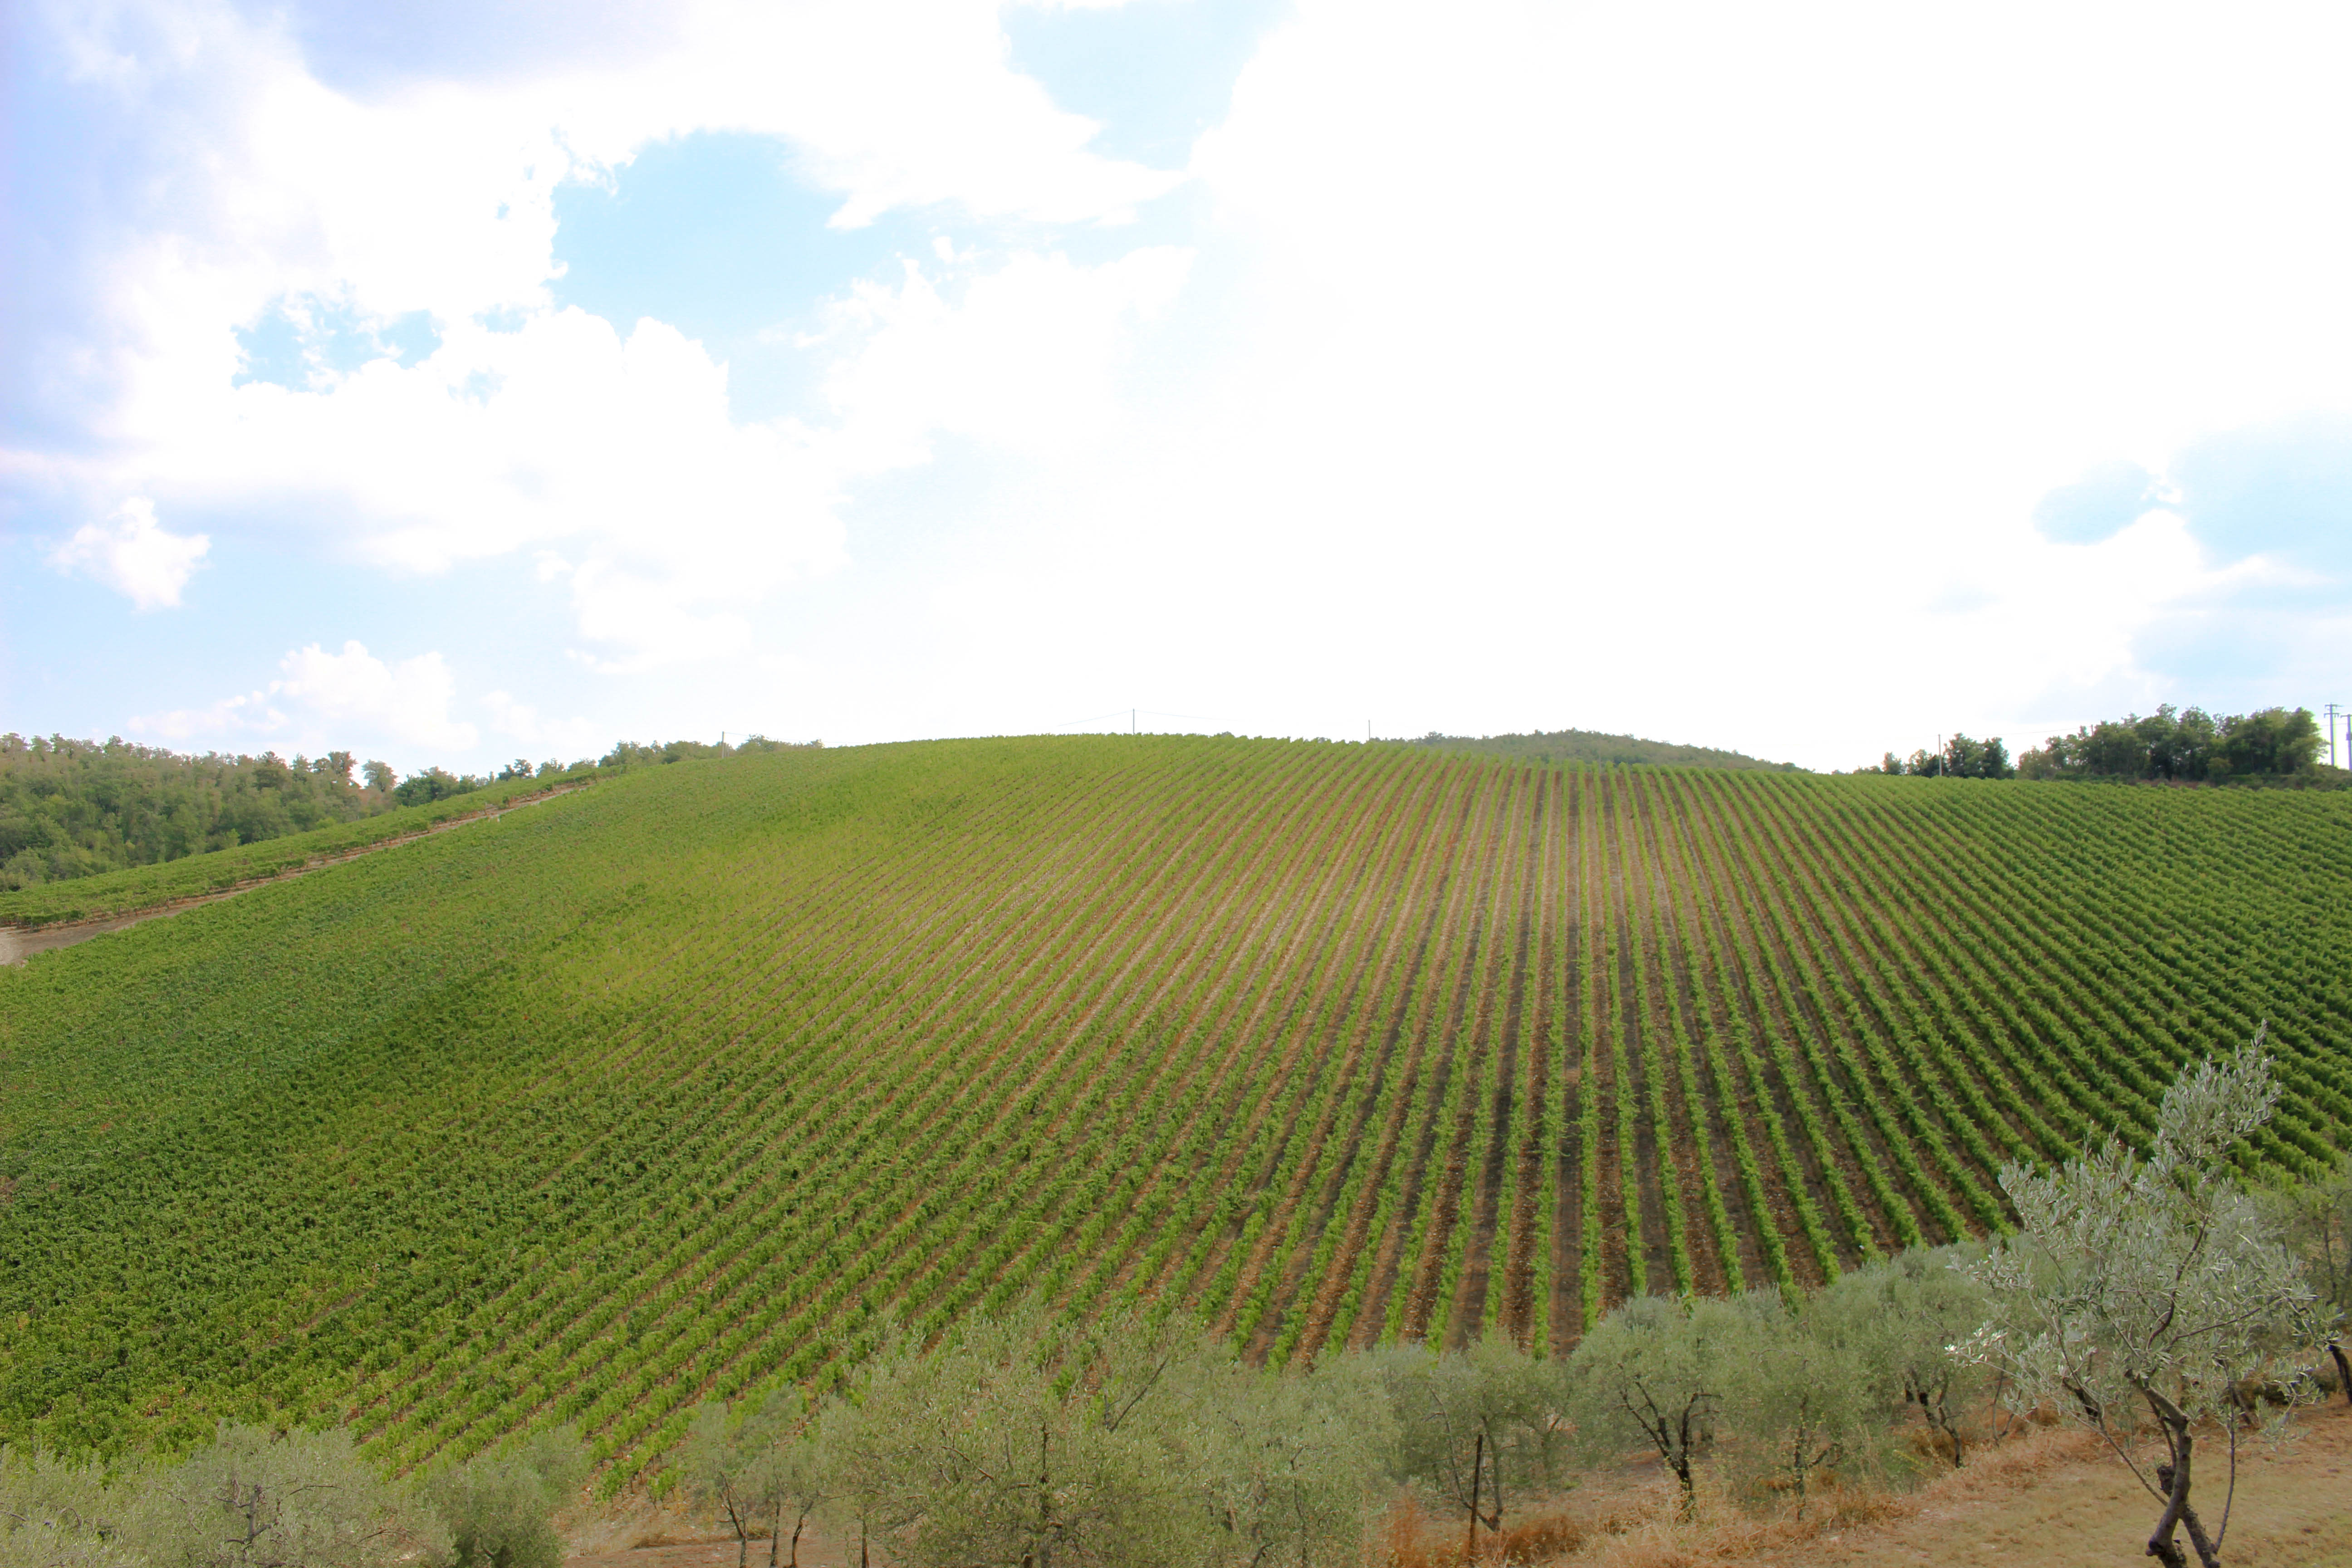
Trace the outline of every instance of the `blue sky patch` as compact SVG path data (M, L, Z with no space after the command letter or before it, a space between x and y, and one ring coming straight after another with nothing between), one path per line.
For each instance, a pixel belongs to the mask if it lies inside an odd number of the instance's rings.
M2132 523L2156 502L2158 487L2154 477L2137 464L2123 461L2095 467L2072 484L2050 491L2036 506L2032 520L2044 536L2056 542L2073 544L2096 543Z
M806 391L808 366L788 341L793 329L813 323L815 308L861 278L877 274L900 255L928 253L933 225L899 214L854 230L825 226L843 197L801 181L792 167L789 146L777 137L707 132L648 146L617 172L611 186L571 183L554 192L554 256L566 268L551 289L556 302L603 317L625 336L641 318L656 318L703 343L712 358L729 363L731 409L738 419L762 419L794 409Z
M1236 79L1266 32L1289 14L1291 0L1135 0L1111 9L1008 8L1001 16L1014 68L1042 83L1057 104L1101 124L1093 147L1102 154L1166 170L1184 167L1194 139L1224 119Z
M346 374L377 359L389 357L408 364L428 356L438 347L440 337L427 311L412 311L385 321L362 316L347 304L330 304L314 300L279 301L253 324L235 330L244 368L231 380L234 387L259 382L299 391L312 389L322 375Z
M2191 531L2210 550L2226 561L2263 552L2310 570L2334 574L2352 572L2352 420L2326 416L2255 427L2212 437L2188 449L2170 467Z

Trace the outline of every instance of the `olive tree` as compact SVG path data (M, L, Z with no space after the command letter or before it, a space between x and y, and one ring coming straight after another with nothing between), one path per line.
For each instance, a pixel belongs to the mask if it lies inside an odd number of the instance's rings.
M1948 1348L1984 1322L1990 1302L1985 1285L1967 1269L1970 1249L1949 1247L1911 1249L1865 1265L1833 1280L1804 1305L1801 1315L1807 1331L1831 1349L1840 1364L1860 1377L1885 1409L1914 1409L1934 1436L1934 1446L1956 1468L1965 1462L1967 1445L1961 1415L1987 1381L1983 1367L1954 1358Z
M49 1455L13 1448L0 1451L0 1568L132 1568L138 1561L123 1539L121 1517L123 1506L144 1480L143 1467L135 1462L114 1471L94 1460L67 1460Z
M1752 1336L1739 1310L1716 1300L1676 1300L1645 1296L1622 1305L1581 1341L1567 1363L1570 1415L1580 1444L1595 1458L1612 1457L1635 1443L1652 1447L1678 1482L1685 1512L1696 1502L1695 1462L1712 1437L1723 1398L1735 1370L1729 1362Z
M2279 1226L2285 1243L2303 1262L2326 1321L2326 1349L2335 1363L2337 1390L2352 1404L2352 1359L2348 1359L2344 1341L2352 1331L2352 1157L2347 1157L2321 1178L2299 1184L2284 1192L2261 1194L2267 1215Z
M1026 1308L1002 1318L968 1321L928 1353L905 1342L875 1357L859 1390L844 1462L858 1473L846 1502L862 1526L886 1536L889 1560L911 1568L985 1563L1030 1568L1140 1568L1202 1554L1207 1522L1195 1493L1193 1436L1172 1393L1182 1363L1206 1352L1194 1339L1123 1313L1080 1330Z
M684 1449L686 1476L695 1493L725 1515L739 1543L739 1568L748 1563L750 1536L763 1527L769 1539L769 1568L786 1563L796 1568L798 1546L809 1519L829 1490L829 1468L814 1423L808 1420L799 1391L786 1386L732 1409L713 1401L697 1410ZM789 1559L784 1554L786 1516L792 1519Z
M1438 1352L1423 1346L1400 1345L1369 1357L1367 1371L1384 1382L1398 1427L1401 1469L1450 1508L1465 1515L1468 1552L1475 1557L1478 1531L1501 1531L1507 1502L1554 1479L1556 1450L1565 1434L1566 1384L1562 1363L1531 1355L1503 1335L1483 1337L1463 1351Z
M542 1434L434 1475L424 1485L424 1497L449 1537L451 1568L562 1568L565 1545L553 1528L552 1518L585 1479L588 1458L575 1433L568 1429Z
M212 1444L174 1467L154 1471L125 1510L123 1535L139 1558L160 1568L385 1568L423 1556L446 1556L450 1543L436 1521L360 1458L348 1431L295 1431L280 1436L260 1429L223 1424Z
M1730 1451L1740 1468L1794 1499L1800 1517L1823 1473L1875 1468L1885 1443L1891 1405L1877 1393L1868 1363L1810 1314L1794 1313L1778 1293L1759 1290L1735 1300L1717 1343L1719 1406L1724 1427L1738 1439Z
M1384 1390L1352 1357L1331 1358L1313 1372L1283 1373L1251 1368L1229 1357L1202 1356L1180 1367L1176 1397L1187 1435L1192 1498L1202 1525L1195 1559L1210 1568L1276 1568L1281 1564L1356 1563L1361 1556L1364 1530L1380 1482L1396 1465L1396 1428Z
M2166 1093L2145 1155L2114 1138L2052 1173L2012 1164L1999 1178L2021 1222L2017 1236L1994 1248L1974 1271L1993 1295L1990 1321L1954 1353L2006 1373L2014 1407L2051 1404L2100 1433L2160 1509L2146 1551L2171 1568L2188 1563L2177 1536L2183 1528L2204 1568L2221 1563L2230 1503L2210 1531L2193 1500L2195 1431L2215 1422L2227 1433L2231 1496L2242 1422L2284 1420L2285 1409L2257 1416L2238 1398L2239 1388L2290 1372L2292 1352L2315 1346L2324 1331L2299 1263L2233 1177L2231 1152L2269 1119L2279 1097L2260 1032L2230 1058L2186 1068ZM2154 1433L2153 1463L2143 1468L2134 1437L2143 1427Z

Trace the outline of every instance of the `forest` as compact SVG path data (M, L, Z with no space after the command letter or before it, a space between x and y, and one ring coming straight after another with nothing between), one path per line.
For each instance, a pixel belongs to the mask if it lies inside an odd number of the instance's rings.
M2011 758L2002 738L1980 741L1955 732L1935 751L1916 750L1905 759L1889 751L1873 771L1890 775L2000 779L2341 785L2352 775L2320 761L2326 743L2310 710L2273 708L2217 718L2198 706L2181 710L2167 703L2147 717L2133 714L2084 726Z
M390 809L394 803L393 773L384 763L370 762L355 782L353 756L344 751L287 762L273 752L257 756L215 753L186 755L110 739L104 742L12 734L0 735L0 889L10 889L169 860L355 820Z

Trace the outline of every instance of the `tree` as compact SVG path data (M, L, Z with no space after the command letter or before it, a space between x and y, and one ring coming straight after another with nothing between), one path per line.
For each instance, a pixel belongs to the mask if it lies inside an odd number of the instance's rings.
M1912 1407L1936 1436L1936 1446L1956 1468L1966 1461L1960 1411L1981 1380L1981 1369L1955 1360L1947 1349L1984 1321L1989 1301L1985 1287L1965 1268L1962 1248L1946 1247L1911 1250L1871 1262L1833 1280L1805 1304L1801 1317L1806 1331L1830 1348L1837 1362L1863 1378L1881 1409Z
M424 1489L425 1499L450 1538L452 1568L561 1568L566 1548L553 1528L552 1518L585 1479L588 1460L574 1431L543 1433L501 1452L481 1456L428 1479Z
M991 1563L1026 1568L1136 1568L1200 1554L1208 1521L1197 1503L1197 1442L1171 1394L1184 1364L1213 1352L1186 1335L1123 1313L1076 1329L1027 1306L1002 1318L970 1320L928 1354L906 1341L877 1354L859 1394L849 1464L859 1473L850 1501L862 1521L887 1536L890 1560L912 1568Z
M2080 728L2073 734L2050 737L2042 747L2029 750L2018 758L2017 773L2025 778L2158 779L2183 782L2288 776L2310 773L2324 743L2316 721L2307 709L2269 709L2218 719L2198 707L2178 710L2167 703L2147 717L2134 715Z
M112 1471L98 1460L64 1460L51 1455L8 1448L0 1452L0 1563L56 1568L134 1568L139 1561L124 1541L120 1518L124 1506L150 1479L146 1468L135 1460Z
M2219 760L2234 774L2279 775L2309 771L2324 744L2314 715L2306 709L2287 710L2273 707L2224 721L2221 726Z
M1570 1413L1580 1444L1595 1458L1612 1458L1634 1443L1647 1443L1678 1480L1685 1512L1696 1503L1695 1460L1710 1440L1730 1373L1724 1358L1737 1352L1747 1335L1738 1310L1724 1301L1705 1299L1681 1301L1646 1296L1623 1304L1581 1341L1567 1363Z
M2020 1231L1974 1269L1994 1298L1990 1319L1956 1354L2006 1373L2013 1408L2052 1404L2099 1432L2161 1509L2146 1550L2171 1568L2186 1568L2177 1532L2184 1527L2204 1568L2217 1568L2229 1521L2227 1500L2218 1527L2209 1532L2193 1501L2194 1430L2217 1421L2228 1435L2232 1496L2240 1428L2246 1420L2284 1421L2285 1407L2266 1415L2240 1398L2242 1386L2271 1381L2293 1366L2291 1352L2315 1345L2323 1330L2297 1261L2233 1178L2231 1152L2271 1116L2278 1098L2261 1032L2227 1059L2186 1068L2167 1092L2145 1156L2115 1138L2051 1173L2012 1164L1999 1178L2020 1218ZM2145 1471L2133 1451L2143 1409L2161 1457Z
M446 1556L449 1543L431 1520L359 1458L348 1431L295 1431L279 1437L261 1429L223 1424L213 1444L159 1476L128 1509L123 1533L135 1556L159 1568L388 1568L420 1555Z
M1555 1448L1563 1434L1566 1389L1561 1363L1531 1356L1505 1336L1489 1336L1462 1352L1435 1352L1423 1347L1401 1346L1384 1353L1374 1364L1386 1384L1399 1427L1402 1469L1448 1505L1465 1515L1468 1550L1475 1556L1479 1528L1498 1532L1503 1529L1507 1499L1553 1475Z
M2352 1359L2348 1359L2344 1342L2352 1330L2352 1156L2347 1156L2324 1177L2300 1184L2284 1192L2260 1194L2268 1217L2280 1230L2286 1246L2302 1260L2325 1321L2326 1350L2336 1365L2338 1391L2352 1404Z
M1248 1367L1230 1358L1197 1358L1181 1367L1176 1399L1197 1442L1193 1455L1193 1491L1206 1519L1205 1545L1199 1561L1224 1568L1327 1562L1354 1563L1360 1557L1370 1490L1395 1464L1396 1427L1383 1390L1355 1358L1343 1355L1307 1373L1281 1373Z
M822 1450L804 1416L801 1394L788 1386L732 1409L716 1402L705 1403L695 1414L684 1449L684 1469L693 1492L723 1512L739 1542L739 1568L748 1563L749 1542L754 1530L765 1524L770 1542L770 1568L777 1567L785 1513L794 1515L791 1562L797 1568L797 1547L808 1519L826 1495L826 1477Z
M1737 1461L1774 1487L1784 1487L1794 1498L1801 1516L1820 1473L1874 1462L1885 1445L1889 1403L1878 1397L1864 1363L1853 1353L1853 1347L1820 1331L1822 1325L1794 1312L1777 1293L1759 1290L1730 1302L1737 1321L1717 1351L1723 1365L1721 1407L1725 1426L1742 1439L1735 1449Z

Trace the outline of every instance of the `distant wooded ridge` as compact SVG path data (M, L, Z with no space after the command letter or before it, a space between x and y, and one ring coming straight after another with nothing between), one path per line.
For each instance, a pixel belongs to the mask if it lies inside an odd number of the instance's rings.
M1640 764L1794 773L1801 771L1795 763L1769 762L1728 750L1657 742L1629 735L1567 729L1559 731L1514 733L1485 737L1448 736L1436 731L1401 743L1432 750L1496 754L1528 762Z
M562 763L518 758L493 774L457 773L435 765L399 778L390 764L340 750L285 760L276 752L184 754L110 738L104 742L0 733L0 891L184 858L359 820L403 806L424 805L517 778L547 777L786 748L756 734L737 744L621 742L601 758Z
M1921 749L1905 759L1889 751L1874 771L1888 774L1999 779L2139 781L2331 787L2343 785L2352 774L2320 761L2327 743L2311 710L2274 707L2219 718L2194 705L2183 710L2167 703L2147 717L2133 714L2084 726L2020 753L2012 763L2001 737L1980 742L1955 732L1933 752Z

